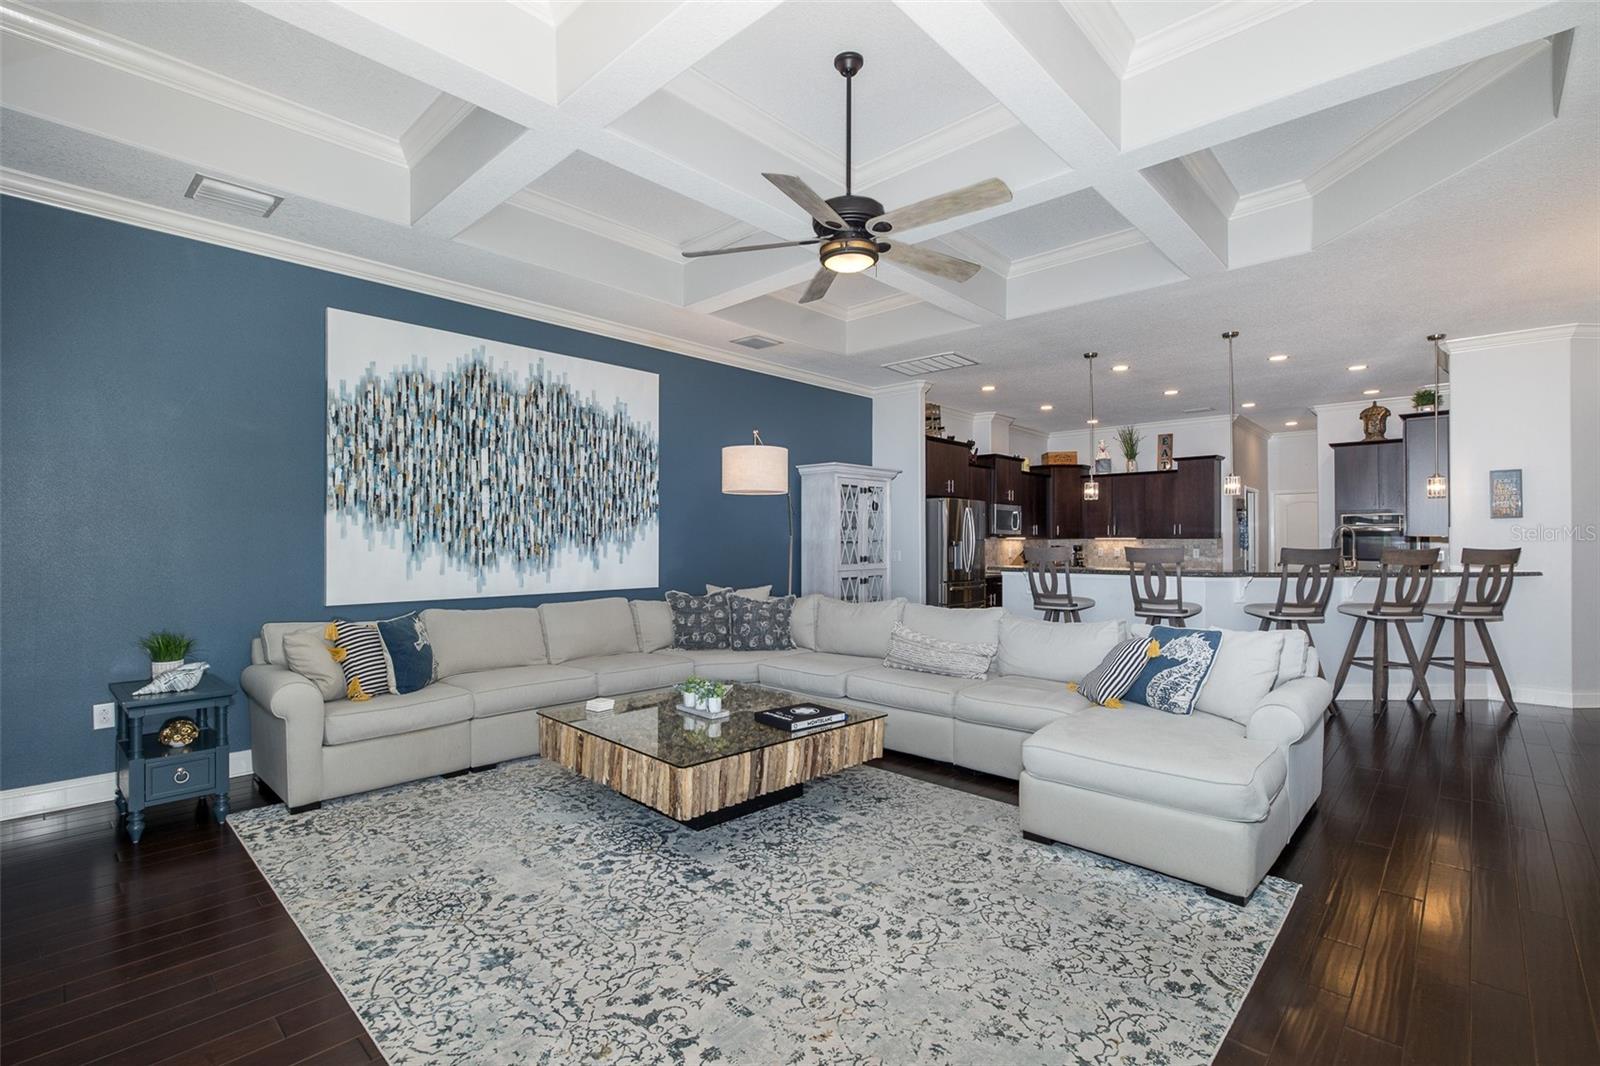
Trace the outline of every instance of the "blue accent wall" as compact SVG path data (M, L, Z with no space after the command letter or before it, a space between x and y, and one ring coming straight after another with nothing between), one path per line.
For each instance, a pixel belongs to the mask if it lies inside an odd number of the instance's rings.
M722 496L719 449L760 428L767 442L789 446L791 463L871 461L871 413L868 399L6 197L0 202L0 770L0 789L111 771L113 732L91 730L91 703L106 701L106 683L149 672L135 638L155 628L175 628L197 636L196 656L236 683L262 621L330 618L323 594L324 360L325 310L334 307L655 372L660 375L661 505L661 588L784 583L785 518L783 499ZM234 749L248 747L248 718L241 695L230 721ZM347 608L353 617L384 617L423 603ZM458 607L538 603L527 598L453 601Z

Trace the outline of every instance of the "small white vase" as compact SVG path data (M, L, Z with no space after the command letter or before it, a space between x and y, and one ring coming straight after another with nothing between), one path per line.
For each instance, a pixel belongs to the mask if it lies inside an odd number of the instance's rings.
M185 665L185 660L181 659L172 661L151 661L151 676L152 680L162 675Z
M716 715L722 713L722 697L719 696L707 697L706 704L706 710L711 714Z
M691 709L698 709L701 705L701 698L697 693L689 692L684 692L683 697L683 702L685 706Z
M1125 459L1125 472L1130 473L1138 472L1138 464L1136 459Z

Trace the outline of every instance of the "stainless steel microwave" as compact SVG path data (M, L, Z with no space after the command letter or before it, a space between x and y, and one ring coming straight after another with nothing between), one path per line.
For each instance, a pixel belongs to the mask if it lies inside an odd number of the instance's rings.
M997 503L991 507L991 534L998 536L1016 536L1022 534L1022 513L1020 505Z

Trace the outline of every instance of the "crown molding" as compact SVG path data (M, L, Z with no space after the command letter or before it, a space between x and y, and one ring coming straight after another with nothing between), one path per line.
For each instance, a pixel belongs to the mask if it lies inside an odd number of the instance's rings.
M1149 243L1144 234L1135 227L1071 244L1061 248L1011 261L1006 275L1008 279L1022 277L1043 270L1048 270L1119 251L1142 246Z
M1459 69L1397 113L1375 127L1306 178L1304 184L1312 196L1358 170L1447 112L1551 47L1549 40L1542 39L1471 63Z
M1278 208L1308 199L1312 195L1305 182L1297 180L1259 190L1239 197L1228 218L1235 219Z
M936 239L938 243L1004 278L1011 269L1011 261L985 242L967 232L957 231L941 235Z
M1204 149L1181 157L1182 166L1224 217L1232 215L1240 198L1237 190L1223 168L1210 149Z
M508 206L542 216L668 260L680 266L684 261L678 246L669 241L602 215L565 202L533 189L524 188L505 201Z
M1134 77L1303 6L1308 0L1225 0L1201 8L1194 13L1160 30L1134 41L1128 59L1121 72L1124 78Z
M1125 74L1132 56L1136 41L1130 29L1109 0L1078 0L1063 5L1071 19L1114 75L1120 77Z
M1600 324L1590 323L1571 323L1462 338L1447 339L1440 345L1451 356L1463 353L1494 350L1543 343L1579 340L1586 341L1600 340Z
M855 167L855 184L860 188L886 181L924 166L932 164L949 155L1020 125L1014 114L996 102L906 144ZM843 161L836 158L836 165L842 173Z
M867 391L873 398L886 398L896 396L903 393L914 393L925 397L932 384L924 379L913 379L906 381L898 382L888 385L874 387Z
M872 387L801 369L791 368L638 327L574 311L275 235L5 168L0 168L0 193L143 228L361 279L609 338L854 395L872 395Z
M283 127L398 166L407 166L407 159L400 142L354 124L114 36L97 31L57 15L8 3L0 6L0 28L26 39L142 78Z
M896 292L848 307L828 304L826 298L803 305L804 309L823 314L838 321L848 323L920 304L921 300L910 293ZM798 296L784 298L798 304Z
M832 175L844 173L842 158L791 128L787 124L691 67L666 86L665 91L767 147L802 164L817 173Z
M473 104L441 92L399 139L400 150L408 165L414 165L433 150L469 115L476 109Z
M684 247L701 248L724 248L762 233L759 228L737 219L733 219L686 241Z

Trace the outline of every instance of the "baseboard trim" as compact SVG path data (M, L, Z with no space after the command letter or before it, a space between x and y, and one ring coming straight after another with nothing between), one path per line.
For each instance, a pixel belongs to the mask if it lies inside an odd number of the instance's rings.
M0 821L46 814L110 801L115 797L117 777L114 771L100 774L0 791ZM251 749L229 752L229 777L247 776L253 772L253 762Z
M1512 684L1513 696L1519 705L1536 705L1566 709L1600 707L1600 693L1533 687ZM1353 670L1335 698L1343 702L1368 702L1371 697L1371 677L1365 670ZM1491 680L1468 679L1465 696L1470 700L1500 700L1500 692ZM1389 699L1402 701L1411 689L1410 672L1392 671L1389 686ZM1453 700L1453 687L1449 677L1435 674L1429 677L1430 690L1436 702Z

